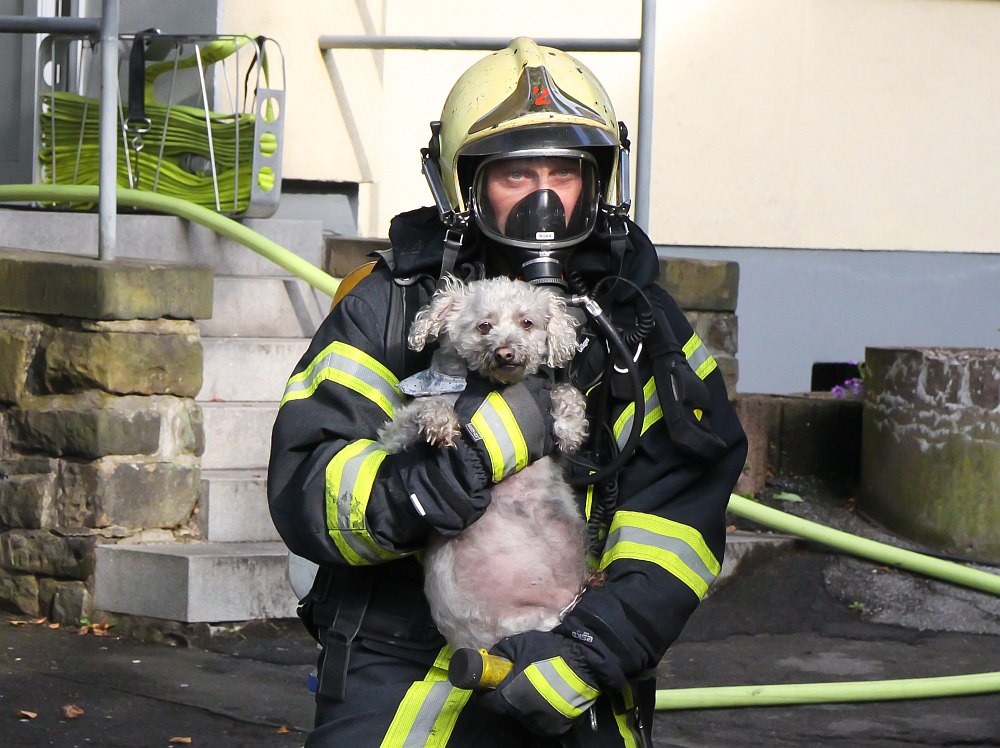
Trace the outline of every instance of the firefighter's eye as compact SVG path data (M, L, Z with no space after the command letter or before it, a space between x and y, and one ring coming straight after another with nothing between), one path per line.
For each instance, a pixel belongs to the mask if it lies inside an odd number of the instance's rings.
M534 326L533 321L529 318L523 318L520 323L522 328L526 330L531 330Z
M477 327L479 332L484 335L488 334L491 330L493 326L491 322L487 321L481 321Z

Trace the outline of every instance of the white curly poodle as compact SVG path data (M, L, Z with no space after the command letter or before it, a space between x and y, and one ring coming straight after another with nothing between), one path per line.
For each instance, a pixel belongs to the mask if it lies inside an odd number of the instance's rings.
M482 517L454 538L432 537L424 556L425 588L435 622L453 647L490 647L504 637L527 630L551 630L574 603L587 581L586 525L557 460L546 456L492 487L490 505ZM449 277L427 306L417 313L407 341L412 349L422 350L428 341L439 340L430 371L418 375L418 390L447 391L449 381L463 387L467 370L500 384L516 383L545 365L557 368L566 365L576 352L576 324L562 297L549 290L506 279L489 279L466 284ZM453 408L459 392L415 398L378 432L386 451L398 452L422 437L440 447L450 446L460 427ZM554 444L563 452L575 452L587 437L584 396L570 384L559 384L551 390Z

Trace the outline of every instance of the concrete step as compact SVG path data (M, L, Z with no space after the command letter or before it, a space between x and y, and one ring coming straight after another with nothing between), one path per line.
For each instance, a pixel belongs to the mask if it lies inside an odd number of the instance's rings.
M202 336L210 337L300 338L312 336L330 309L331 299L302 281L274 276L220 276L215 277L212 319L199 320Z
M279 536L271 520L267 504L266 487L266 473L262 470L202 470L202 492L198 516L202 537L208 541L225 542L246 542L279 541Z
M793 549L798 541L795 537L776 533L759 533L739 530L728 534L726 541L726 549L722 568L715 582L709 591L709 595L741 574L745 574L765 562Z
M116 256L149 260L207 265L222 275L289 275L285 270L243 245L220 236L206 228L172 216L126 213L118 214L116 226ZM0 223L4 228L3 245L12 248L51 251L97 257L98 217L91 213L0 209ZM322 222L317 220L273 219L244 219L242 223L318 267L325 263L325 245Z
M202 470L264 470L268 464L271 432L278 408L278 403L244 402L202 402L205 434L205 451L202 457Z
M195 542L136 545L98 545L96 551L95 586L95 604L98 609L123 614L146 616L191 623L203 622L241 621L265 618L285 618L295 616L296 600L287 578L287 551L282 543L229 543Z
M272 402L280 400L286 383L296 364L308 347L309 340L305 338L202 338L202 344L204 357L203 376L203 385L197 399L201 401L241 401Z

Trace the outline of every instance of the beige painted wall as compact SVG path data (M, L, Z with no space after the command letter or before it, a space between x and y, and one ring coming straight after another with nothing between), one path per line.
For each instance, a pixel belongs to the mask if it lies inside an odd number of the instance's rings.
M671 0L658 3L651 234L661 244L1000 252L1000 12L998 0ZM608 18L609 3L592 0L507 0L502 4L480 0L296 0L277 6L257 0L232 0L224 5L220 30L266 33L282 42L288 69L284 174L291 178L361 182L361 233L383 236L393 213L431 202L419 170L419 151L455 77L482 54L476 52L338 51L321 56L315 41L322 34L372 33L443 36L637 36L640 24L640 0L620 0ZM620 118L636 125L638 58L635 54L580 54L610 90Z
M995 137L1000 121L1000 2L976 0L721 0L659 3L655 162L653 200L662 212L651 228L656 240L677 243L795 247L1000 251L1000 140Z

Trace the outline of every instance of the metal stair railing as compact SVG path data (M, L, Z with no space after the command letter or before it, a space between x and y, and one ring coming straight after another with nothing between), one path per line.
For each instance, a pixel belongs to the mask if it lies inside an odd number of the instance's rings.
M101 44L101 81L99 131L99 147L100 151L98 201L99 226L98 233L98 255L101 260L111 260L115 258L117 238L117 208L116 185L117 163L116 130L117 122L118 66L119 0L102 0L102 14L100 19L80 18L61 18L14 16L0 16L0 33L38 34L63 33L99 37Z

